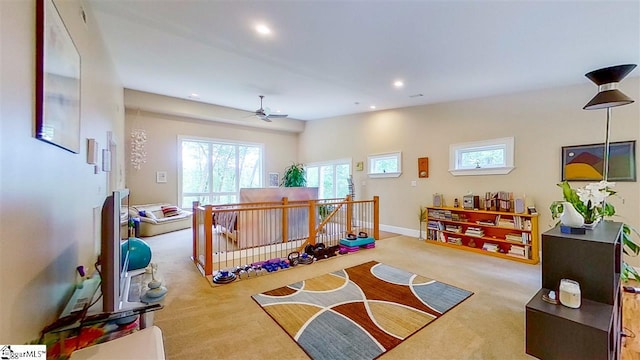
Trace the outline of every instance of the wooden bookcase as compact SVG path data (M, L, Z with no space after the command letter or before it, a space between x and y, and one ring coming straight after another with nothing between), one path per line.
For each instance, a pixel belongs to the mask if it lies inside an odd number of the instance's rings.
M447 207L431 207L427 206L427 233L426 242L434 244L530 264L537 264L539 260L539 248L538 215L534 215L505 212L480 210L469 210L461 208Z

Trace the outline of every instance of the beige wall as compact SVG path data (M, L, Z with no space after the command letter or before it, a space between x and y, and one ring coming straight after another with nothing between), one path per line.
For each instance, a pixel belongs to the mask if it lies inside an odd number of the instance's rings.
M130 134L132 129L144 129L148 137L145 146L147 158L139 170L132 167L131 162L127 160L127 185L131 190L131 202L137 204L164 202L179 203L178 184L178 136L192 136L206 138L259 143L264 145L264 164L265 176L270 172L277 172L281 174L288 165L297 160L298 146L298 136L296 132L305 126L300 121L288 119L293 126L285 127L288 131L269 130L268 126L272 124L282 128L284 122L279 119L270 124L258 120L258 127L237 125L215 121L197 119L193 117L171 115L151 111L139 110L138 106L148 109L182 108L184 114L195 116L195 109L203 109L200 118L209 117L214 120L222 115L252 125L253 119L248 118L246 113L223 107L150 94L145 94L144 102L140 101L140 93L127 90L124 95L128 108L126 114L126 133ZM167 171L167 183L156 183L156 171ZM129 156L131 146L130 141L127 145L127 156ZM265 187L267 183L266 176L264 180Z
M357 198L368 198L379 194L381 201L381 223L389 229L418 235L418 210L421 205L431 205L433 193L444 193L447 204L467 193L482 194L488 191L509 191L519 196L524 194L535 203L540 214L540 229L545 232L553 223L548 208L551 202L562 198L561 190L555 185L561 180L561 146L605 142L606 110L585 111L581 108L596 94L597 88L585 79L582 85L433 105L374 112L309 122L300 138L300 161L307 163L316 161L352 157L354 162L365 161L365 171L353 171ZM449 144L488 139L515 136L515 169L509 175L477 176L454 176L449 173ZM640 80L636 77L627 79L620 85L623 91L637 101L633 104L613 109L611 141L638 140L640 133ZM366 155L402 150L403 160L403 174L398 178L370 179L366 176ZM639 226L640 187L638 182L619 182L616 188L625 200L617 199L612 200L620 216L619 220ZM429 179L417 178L417 157L429 156ZM640 264L637 259L631 259L633 263ZM410 186L415 179L417 187ZM586 183L575 183L575 187Z
M0 74L1 78L0 131L0 290L0 339L3 344L17 344L36 339L44 326L56 319L71 293L76 277L75 268L81 264L93 268L98 250L96 233L100 230L94 226L94 207L101 206L107 191L107 173L94 174L93 166L86 163L86 138L95 138L103 149L106 143L107 131L114 131L121 144L124 125L122 90L96 28L91 11L87 8L89 23L85 26L80 17L82 0L55 1L81 55L81 147L79 155L69 152L34 138L35 54L35 1L0 1ZM121 165L115 173L123 185L124 177ZM124 152L119 156L124 160Z

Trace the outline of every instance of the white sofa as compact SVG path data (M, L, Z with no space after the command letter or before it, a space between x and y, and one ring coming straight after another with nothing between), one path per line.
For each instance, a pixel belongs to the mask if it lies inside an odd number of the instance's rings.
M153 204L136 205L130 206L131 215L140 218L140 227L139 235L143 237L152 236L169 232L190 228L192 224L192 212L178 208L177 214L173 216L165 216L162 209L163 206L172 206L171 204L165 203L159 203Z

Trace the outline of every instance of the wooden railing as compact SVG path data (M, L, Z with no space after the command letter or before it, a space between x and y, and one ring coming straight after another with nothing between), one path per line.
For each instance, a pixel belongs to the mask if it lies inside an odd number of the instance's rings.
M290 201L286 198L279 202L248 203L217 205L201 205L197 202L193 202L193 262L206 277L222 270L233 270L238 267L242 267L266 260L281 259L285 260L289 254L296 251L302 253L307 245L321 243L327 246L337 245L340 239L351 233L365 232L376 239L379 239L379 200L377 196L370 200L352 200L349 196L343 199L328 199L297 201Z

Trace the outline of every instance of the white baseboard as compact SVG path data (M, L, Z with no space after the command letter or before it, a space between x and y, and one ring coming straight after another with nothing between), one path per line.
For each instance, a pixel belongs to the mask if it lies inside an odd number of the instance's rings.
M380 224L379 227L380 230L394 233L398 234L412 237L419 238L419 230L407 228L393 226Z

